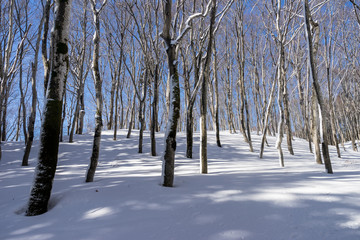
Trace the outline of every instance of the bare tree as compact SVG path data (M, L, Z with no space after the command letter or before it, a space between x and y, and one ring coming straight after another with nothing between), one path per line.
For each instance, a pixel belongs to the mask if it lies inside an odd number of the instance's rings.
M244 17L245 5L244 1L239 1L239 3L236 10L237 14L235 19L236 27L237 51L238 52L237 57L239 77L238 78L238 84L240 95L240 110L239 114L240 120L240 131L242 132L244 139L249 145L250 152L253 152L253 148L251 138L250 119L248 107L248 104L245 87L245 42L244 21ZM245 119L245 112L246 114L246 122Z
M43 11L43 15L40 21L38 29L35 47L34 60L31 64L31 68L32 76L31 74L32 92L32 99L31 112L29 117L28 126L28 133L25 151L23 156L22 165L23 166L27 166L28 164L28 160L30 153L34 137L34 130L35 126L36 114L37 108L36 110L37 100L36 78L38 66L38 56L40 48L41 39L41 35L44 19L46 6Z
M331 65L333 61L332 57L333 47L333 35L331 27L333 20L332 14L329 14L330 18L330 29L328 33L324 35L325 45L325 61L326 69L327 83L329 99L329 110L330 116L331 132L334 145L336 146L338 158L341 158L341 154L338 142L338 139L336 131L335 117L334 106L333 101L334 103L333 91L332 76L333 78ZM324 30L326 29L324 26Z
M356 19L359 25L360 28L360 12L359 14L360 10L360 3L356 3L355 0L348 0L353 4L354 10L354 14L355 12Z
M46 0L46 2L44 8L44 27L42 37L42 45L41 47L42 59L44 70L44 96L46 96L47 86L48 88L48 83L50 75L50 64L51 52L51 47L49 55L48 57L48 51L47 47L49 26L50 16L50 11L52 0Z
M216 45L216 41L214 38L213 50L214 54L213 61L213 69L214 87L215 103L214 116L213 114L214 121L216 138L216 142L218 147L221 147L220 135L219 116L219 97L218 74L217 70L218 66L217 59Z
M312 79L314 91L315 91L316 99L318 103L320 111L319 110L321 125L322 123L322 150L325 164L325 168L329 174L333 173L329 154L328 145L328 124L329 120L326 111L319 83L317 79L316 69L314 57L313 47L312 34L310 30L310 20L311 16L309 6L308 0L304 0L305 27L306 37L308 48L308 62L310 70L310 78Z
M180 105L180 96L179 79L177 67L176 62L177 64L176 48L179 42L173 40L171 32L172 12L172 1L168 0L164 3L163 11L164 23L163 30L161 36L164 40L167 47L166 51L168 57L169 79L171 85L170 94L170 99L169 114L166 132L165 137L165 148L163 156L162 185L166 187L173 187L175 157L176 145L176 139L177 125L179 117Z
M0 131L1 135L0 144L0 161L1 159L1 141L6 141L6 121L9 93L14 75L18 69L19 60L21 56L20 52L23 47L24 42L27 37L28 32L31 26L29 25L24 34L22 38L18 43L16 52L14 56L12 56L15 36L14 31L14 15L15 1L11 0L7 3L9 4L8 25L8 29L5 42L4 55L0 57ZM1 44L0 49L2 49Z
M166 187L173 187L175 154L176 148L176 136L178 120L180 115L180 96L179 77L177 67L177 50L179 43L185 35L191 29L190 22L196 18L203 17L207 15L210 3L204 13L196 13L189 16L185 22L185 26L180 34L176 39L171 32L172 14L172 1L168 0L164 2L163 11L164 21L163 30L160 36L163 38L167 48L166 50L168 59L168 63L170 88L170 93L169 97L170 101L169 110L169 115L166 129L165 140L165 150L162 158L163 162L162 177L162 185Z
M107 0L103 1L99 9L96 8L97 4L97 0L91 0L90 2L93 14L94 21L93 22L95 29L93 40L94 47L93 51L93 55L92 68L95 87L96 97L96 107L95 124L95 128L93 144L92 152L89 166L87 170L86 178L86 182L93 182L94 177L98 161L100 149L100 144L102 128L103 125L102 118L103 99L102 94L102 80L100 74L99 66L100 36L100 14L107 2Z
M208 42L206 53L206 56L204 60L202 68L203 72L201 82L201 96L200 100L201 104L200 105L200 133L201 131L200 138L200 173L208 173L207 154L207 100L208 84L210 77L210 65L212 54L214 37L214 33L216 13L216 0L211 0L212 5L210 11L209 37Z
M67 43L69 35L70 13L72 1L63 1L57 0L55 3L55 14L54 27L52 33L51 47L53 48L53 55L51 59L51 74L47 91L41 133L41 139L38 161L34 183L32 187L26 213L27 217L41 214L47 212L52 186L57 164L60 129L62 106L62 99L68 71L68 48Z
M73 142L74 133L82 134L83 120L85 112L84 107L84 94L85 80L87 77L89 70L86 66L87 60L87 36L88 38L87 29L87 11L88 13L87 4L88 0L83 0L82 9L82 16L80 17L81 31L81 40L77 41L76 39L74 42L74 46L72 46L72 53L71 55L72 63L70 67L71 72L74 77L75 81L74 85L76 90L75 110L73 114L73 120L72 118L71 128L69 136L69 143ZM76 128L78 129L76 132Z

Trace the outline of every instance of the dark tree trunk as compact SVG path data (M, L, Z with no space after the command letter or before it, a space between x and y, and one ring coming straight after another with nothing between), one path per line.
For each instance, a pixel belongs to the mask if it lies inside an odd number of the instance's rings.
M217 58L215 41L214 39L213 50L214 54L213 65L214 76L215 100L215 128L216 142L218 147L221 147L220 135L219 118L219 96L218 85L217 66Z
M155 66L154 75L154 91L152 107L152 111L151 128L150 139L151 137L151 154L152 156L156 156L156 142L155 135L157 126L158 118L158 112L157 110L158 106L159 92L158 88L158 84L159 72L158 74L159 69L159 65L158 64Z
M187 140L186 157L188 158L192 158L193 140L193 106L188 105L190 106L187 107L186 118L186 142Z
M177 69L176 52L176 44L173 43L170 32L171 28L172 14L171 15L172 7L172 1L166 1L163 11L164 19L164 23L162 35L161 35L164 40L167 47L166 53L167 53L168 62L169 76L168 80L171 86L169 100L169 111L165 137L165 148L163 156L162 185L166 187L173 187L175 161L176 141L177 126L180 113L180 91L179 78Z
M120 76L118 76L118 79L116 85L115 102L115 108L114 125L114 129L113 140L116 140L117 138L118 121L118 108L119 94L120 86L119 88L120 82Z
M138 153L142 153L143 151L143 133L145 129L145 120L146 104L145 104L147 92L148 74L149 69L145 69L145 73L143 77L142 84L142 95L139 100L139 118L140 129L139 130L139 138Z
M135 112L135 102L136 100L135 91L134 89L134 94L133 99L130 116L130 119L128 128L128 132L126 138L130 138L132 130L134 124Z
M59 138L60 130L62 107L62 98L65 87L68 69L68 52L67 41L69 33L71 0L67 1L55 1L56 9L54 26L52 34L52 45L54 57L51 64L52 68L51 75L49 82L49 86L47 90L45 108L40 138L40 148L34 183L30 193L30 197L26 213L27 217L41 214L46 212L48 207L48 202L50 198L53 180L55 175L58 157Z

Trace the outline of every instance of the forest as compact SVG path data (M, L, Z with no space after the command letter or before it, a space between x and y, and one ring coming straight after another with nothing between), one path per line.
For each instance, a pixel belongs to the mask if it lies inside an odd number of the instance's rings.
M62 0L0 0L0 134L2 142L21 141L25 142L22 166L27 166L34 140L39 138L41 143L35 180L30 196L27 216L46 213L57 163L59 142L75 143L80 134L93 132L93 145L85 182L93 182L99 157L102 130L112 130L114 142L119 139L119 129L127 129L127 138L131 138L132 130L138 129L137 153L143 153L144 131L150 131L151 156L162 156L162 186L173 187L177 132L186 133L186 158L193 158L193 153L199 151L200 173L207 173L208 131L215 131L216 145L221 148L221 130L240 134L239 140L247 143L249 152L254 152L251 133L261 136L259 158L263 157L269 136L275 136L280 167L285 167L284 151L296 156L294 137L306 140L316 162L324 165L327 173L333 173L328 146L336 147L337 157L340 158L346 142L351 141L352 151L358 151L360 115L358 86L360 78L360 1L354 0L192 0ZM200 131L200 150L194 148L194 133ZM163 150L156 148L158 141L165 141ZM156 138L160 131L165 132L164 138Z

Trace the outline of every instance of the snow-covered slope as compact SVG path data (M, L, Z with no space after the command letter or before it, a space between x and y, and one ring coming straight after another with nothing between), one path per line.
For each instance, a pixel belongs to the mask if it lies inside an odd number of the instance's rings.
M34 217L24 217L24 210L29 194L36 162L38 143L34 146L29 167L20 167L24 144L16 142L3 143L3 157L0 163L0 240L7 240L53 240L57 239L96 240L145 240L149 239L160 240L200 240L204 239L217 240L249 239L256 240L302 240L360 239L360 154L352 151L350 146L346 146L346 151L342 148L343 159L337 159L334 147L330 148L334 174L330 175L325 173L324 166L315 164L314 158L308 151L307 142L295 138L294 145L295 156L289 155L284 144L285 160L285 168L279 168L277 153L274 148L275 138L268 137L270 147L266 147L263 160L258 158L260 136L253 135L255 153L250 153L240 134L221 133L222 148L216 147L214 133L209 132L208 140L209 174L203 175L199 174L198 145L199 135L195 133L194 159L185 159L185 133L179 133L176 159L175 188L165 188L160 185L161 166L160 157L137 153L137 132L135 131L130 139L124 138L126 131L120 131L118 141L112 141L112 133L104 131L102 139L100 162L93 183L85 183L85 173L90 157L92 142L92 135L76 136L75 143L61 143L58 168L54 183L49 213ZM163 135L159 134L157 138L159 156L163 149ZM146 133L144 152L150 152L148 132Z

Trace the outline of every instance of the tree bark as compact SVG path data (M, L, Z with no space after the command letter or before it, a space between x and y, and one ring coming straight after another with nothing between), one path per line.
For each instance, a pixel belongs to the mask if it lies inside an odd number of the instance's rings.
M139 112L138 114L140 127L139 132L139 136L138 153L142 153L143 152L142 147L143 149L143 134L145 127L145 112L146 104L145 104L147 92L148 76L148 72L149 70L147 68L143 71L145 71L142 81L141 86L142 84L142 92L140 97L139 95Z
M92 152L89 166L87 172L86 178L86 182L93 182L94 177L98 162L100 147L101 134L103 125L102 120L103 97L102 96L102 80L100 75L99 64L100 37L100 15L101 11L106 4L106 0L102 4L99 10L96 9L96 0L90 1L92 8L94 20L95 31L93 39L94 46L92 68L94 81L95 85L96 99L96 104L95 127Z
M204 174L208 173L207 150L207 101L208 83L210 76L210 65L212 54L214 38L214 29L216 14L216 0L212 0L212 6L210 12L210 17L209 36L206 57L204 61L203 68L204 73L201 85L200 112L201 116L200 117L200 172Z
M82 28L82 44L80 53L81 53L78 69L74 74L79 86L76 92L76 105L70 132L69 137L69 143L73 142L74 133L79 133L79 119L83 118L84 112L82 108L82 97L84 94L84 90L85 80L87 76L88 70L84 75L85 67L85 63L87 39L87 34L86 30L87 26L87 0L83 0L83 21L81 22Z
M326 58L325 62L326 66L326 71L328 87L329 101L329 107L331 126L333 142L333 143L336 147L337 153L338 158L341 158L341 154L339 146L338 139L336 132L335 117L333 99L332 87L331 80L331 75L330 63L332 60L332 47L331 40L330 38L330 43L328 43L328 38L326 34L325 35L325 44ZM330 36L332 36L332 32L330 32Z
M214 38L213 50L214 54L213 63L213 72L214 78L215 104L215 128L216 142L218 147L221 147L220 135L219 118L219 99L218 80L217 67L217 63L216 44L215 46L216 41Z
M130 119L128 127L128 132L126 138L130 138L133 126L134 126L135 112L136 95L135 89L134 90L134 94L132 104L130 116ZM133 87L135 88L135 86Z
M279 162L281 167L284 167L284 159L283 155L282 146L281 147L283 136L284 115L283 102L284 104L285 74L285 54L284 43L285 39L284 33L280 25L281 11L281 1L279 0L277 1L276 20L276 28L278 36L277 41L278 39L278 52L277 71L278 93L278 98L277 100L279 112L279 118L277 131L277 135L276 148L278 149L279 157Z
M274 96L275 89L277 81L278 80L274 79L271 90L270 94L270 98L265 112L265 115L263 124L261 144L259 158L262 158L263 156L264 148L266 140L266 136L268 128L269 117L271 109L273 104ZM277 73L275 74L278 74L278 70Z
M41 37L42 27L43 25L45 12L44 12L38 28L37 41L36 41L34 58L34 62L31 63L32 77L31 75L32 91L32 99L31 112L29 117L28 126L28 133L25 151L23 156L22 165L23 166L28 166L28 160L33 142L34 136L34 131L36 116L37 95L36 82L36 78L38 62L38 55L40 47Z
M240 130L243 136L245 142L249 144L250 152L253 152L252 142L251 141L249 117L248 107L245 86L245 45L244 22L244 4L245 3L241 2L239 8L237 9L238 15L236 30L237 46L237 60L239 68L238 83L240 102L239 114L240 122ZM245 116L246 113L246 118Z
M284 116L286 127L286 133L288 150L291 155L295 155L294 154L292 143L292 131L290 119L289 102L288 95L288 91L286 81L285 79L284 94L284 103Z
M330 158L328 148L328 118L325 107L321 91L320 86L317 79L316 69L313 49L312 36L310 29L310 16L311 18L308 2L308 0L304 0L305 25L306 33L306 39L308 47L308 62L310 69L310 76L313 82L313 86L316 94L316 98L318 102L320 110L320 114L322 127L322 142L323 154L325 166L327 173L332 174L333 172Z
M55 5L55 18L54 27L52 33L52 39L51 46L53 49L53 55L51 67L52 69L46 96L46 100L40 139L40 148L34 183L31 191L26 213L27 217L41 214L47 212L48 203L51 193L52 185L55 174L58 157L58 152L60 128L62 107L62 98L68 71L68 50L67 41L69 34L71 0L65 1L56 0Z
M44 28L42 36L42 50L41 48L42 54L42 58L44 69L44 96L46 96L47 86L48 88L48 83L50 75L50 60L48 57L47 48L47 42L49 27L50 15L51 1L53 0L46 0L46 3L44 9ZM51 49L50 47L50 57L51 59Z
M158 87L159 77L159 64L156 64L154 71L154 81L153 86L154 84L154 88L153 93L154 91L153 97L152 110L151 127L151 131L150 135L151 141L151 154L152 156L156 156L157 155L156 150L156 143L155 134L157 129L158 115L158 110L157 112L158 107L159 93Z
M279 50L278 71L277 79L278 83L278 100L277 100L279 111L279 118L277 134L276 148L278 149L279 155L279 162L281 167L284 167L284 160L282 148L281 146L283 137L283 130L284 118L283 101L284 95L283 97L284 83L284 73L283 69L284 59L284 52L283 45L281 45Z

